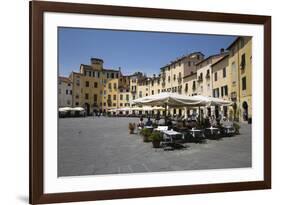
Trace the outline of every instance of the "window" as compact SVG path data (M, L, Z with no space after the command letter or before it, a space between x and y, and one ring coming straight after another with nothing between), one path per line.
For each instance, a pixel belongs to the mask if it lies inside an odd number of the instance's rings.
M223 98L224 94L224 87L221 87L221 95Z
M246 77L243 77L242 80L242 90L246 90Z
M111 99L111 95L108 95L108 99Z
M68 90L66 90L66 95L68 95Z
M89 81L86 81L85 84L86 87L89 87Z
M188 83L186 83L185 86L185 92L188 92Z
M78 99L79 99L79 95L76 95L75 98Z
M116 100L116 95L113 95L113 100Z
M120 94L120 100L123 100L123 96L124 95Z
M154 94L154 90L153 89L151 93L152 93L153 96Z
M160 89L158 89L158 93L160 93Z
M107 73L107 78L109 78L109 73Z
M189 60L188 62L188 66L191 66L191 62Z
M114 83L114 89L117 89L117 85L118 84Z
M91 71L88 72L90 77L91 77Z
M80 80L78 78L76 81L76 85L79 86L80 86Z
M100 75L100 72L97 72L97 76L99 79Z
M215 72L214 75L214 80L217 81L217 72Z
M120 107L124 106L123 105L123 103L120 103Z
M93 77L95 77L95 72L93 72Z
M170 82L170 76L168 76L168 82Z
M97 94L94 94L94 102L98 101L97 100Z
M236 66L235 62L232 62L232 82L233 84L236 83L237 75Z
M111 73L111 78L114 78L114 73Z
M72 90L69 90L70 94L71 96L72 94Z
M228 86L227 85L223 87L225 88L224 91L225 96L229 95L228 94Z
M215 88L217 89L213 89L213 97L214 97L218 98L219 96L219 88Z
M175 82L176 79L176 75L174 73L174 78L173 78Z
M127 93L126 98L126 100L129 101L129 95Z
M77 102L74 104L77 106L80 104Z
M67 100L67 104L70 105L70 100Z
M227 77L226 76L226 67L224 67L223 70L223 78Z
M119 75L117 74L119 73L116 73L116 77L117 79Z
M108 85L109 90L110 89L112 89L112 84L110 82Z
M142 95L142 91L139 92L139 96L141 99Z
M98 88L98 83L96 82L94 82L94 88Z
M88 93L85 93L85 99L89 99L89 97Z
M242 54L241 59L240 68L243 69L245 68L246 64L246 59L245 54L246 53Z

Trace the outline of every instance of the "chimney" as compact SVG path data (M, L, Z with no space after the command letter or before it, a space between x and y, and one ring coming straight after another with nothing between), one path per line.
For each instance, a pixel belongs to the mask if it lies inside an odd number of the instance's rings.
M224 53L225 49L224 51L224 48L221 48L220 51L220 53Z

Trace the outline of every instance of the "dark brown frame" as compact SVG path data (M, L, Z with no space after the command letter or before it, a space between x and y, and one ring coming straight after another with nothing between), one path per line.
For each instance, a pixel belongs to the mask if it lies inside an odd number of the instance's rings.
M33 204L85 201L128 198L191 194L202 193L236 191L260 189L271 189L271 16L266 16L233 14L192 11L158 9L96 5L85 4L49 2L31 1L30 4L30 101L30 190L29 192L31 205ZM174 19L236 23L259 24L264 26L264 181L259 181L196 185L142 188L116 190L64 193L44 194L43 189L43 107L43 29L43 12L77 13L84 14L95 14L116 16L143 17L165 19Z

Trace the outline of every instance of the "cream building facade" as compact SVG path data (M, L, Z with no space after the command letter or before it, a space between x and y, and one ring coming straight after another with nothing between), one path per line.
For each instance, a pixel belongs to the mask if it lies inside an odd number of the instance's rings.
M72 82L69 78L60 76L58 79L58 106L61 107L72 107Z
M79 72L72 72L69 77L70 82L72 82L72 105L84 107L89 115L94 112L107 112L111 109L135 106L131 103L135 99L164 92L173 92L190 96L199 95L216 97L235 102L236 106L228 108L222 108L219 112L228 116L232 113L233 117L237 112L237 118L241 120L245 120L252 116L251 109L251 77L252 71L251 60L252 56L251 51L251 37L238 37L227 49L227 53L223 50L218 54L212 55L207 58L200 52L194 52L181 57L160 68L160 73L149 77L140 72L136 72L131 75L122 75L121 69L105 69L103 66L103 59L92 58L90 65L81 64ZM172 114L183 115L184 109L178 109L170 108L168 111ZM217 110L203 109L204 115L210 115L210 112L218 112Z

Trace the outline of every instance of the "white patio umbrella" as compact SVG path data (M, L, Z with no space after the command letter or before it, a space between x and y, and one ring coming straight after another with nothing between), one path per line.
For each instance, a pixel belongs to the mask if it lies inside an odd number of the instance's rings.
M143 98L139 98L135 100L133 100L133 103L139 105L158 106L165 106L178 107L182 107L190 105L198 105L201 101L202 100L195 99L189 96L177 94L177 93L162 92L162 93L144 97Z
M199 95L195 95L197 96L191 96L196 100L202 101L198 104L201 106L228 106L234 104L232 103L234 102L225 100L218 98L210 97Z
M176 93L162 92L162 93L149 96L148 96L134 100L133 101L134 104L139 105L157 106L161 106L165 107L165 116L167 113L167 106L176 107L180 107L195 106L200 104L201 102L201 100L197 99L195 99L192 97L184 95L181 95ZM165 117L165 122L166 120L166 115Z
M85 109L81 107L74 107L76 108L72 108L71 110L76 111L84 111Z
M227 106L232 105L232 103L234 102L225 100L218 98L210 97L199 95L195 95L197 96L191 96L196 100L202 101L196 106L199 107L199 119L201 122L201 116L200 107L203 106L208 106L206 107L213 106Z
M58 109L59 111L60 112L64 112L69 111L73 108L69 107L62 107Z

